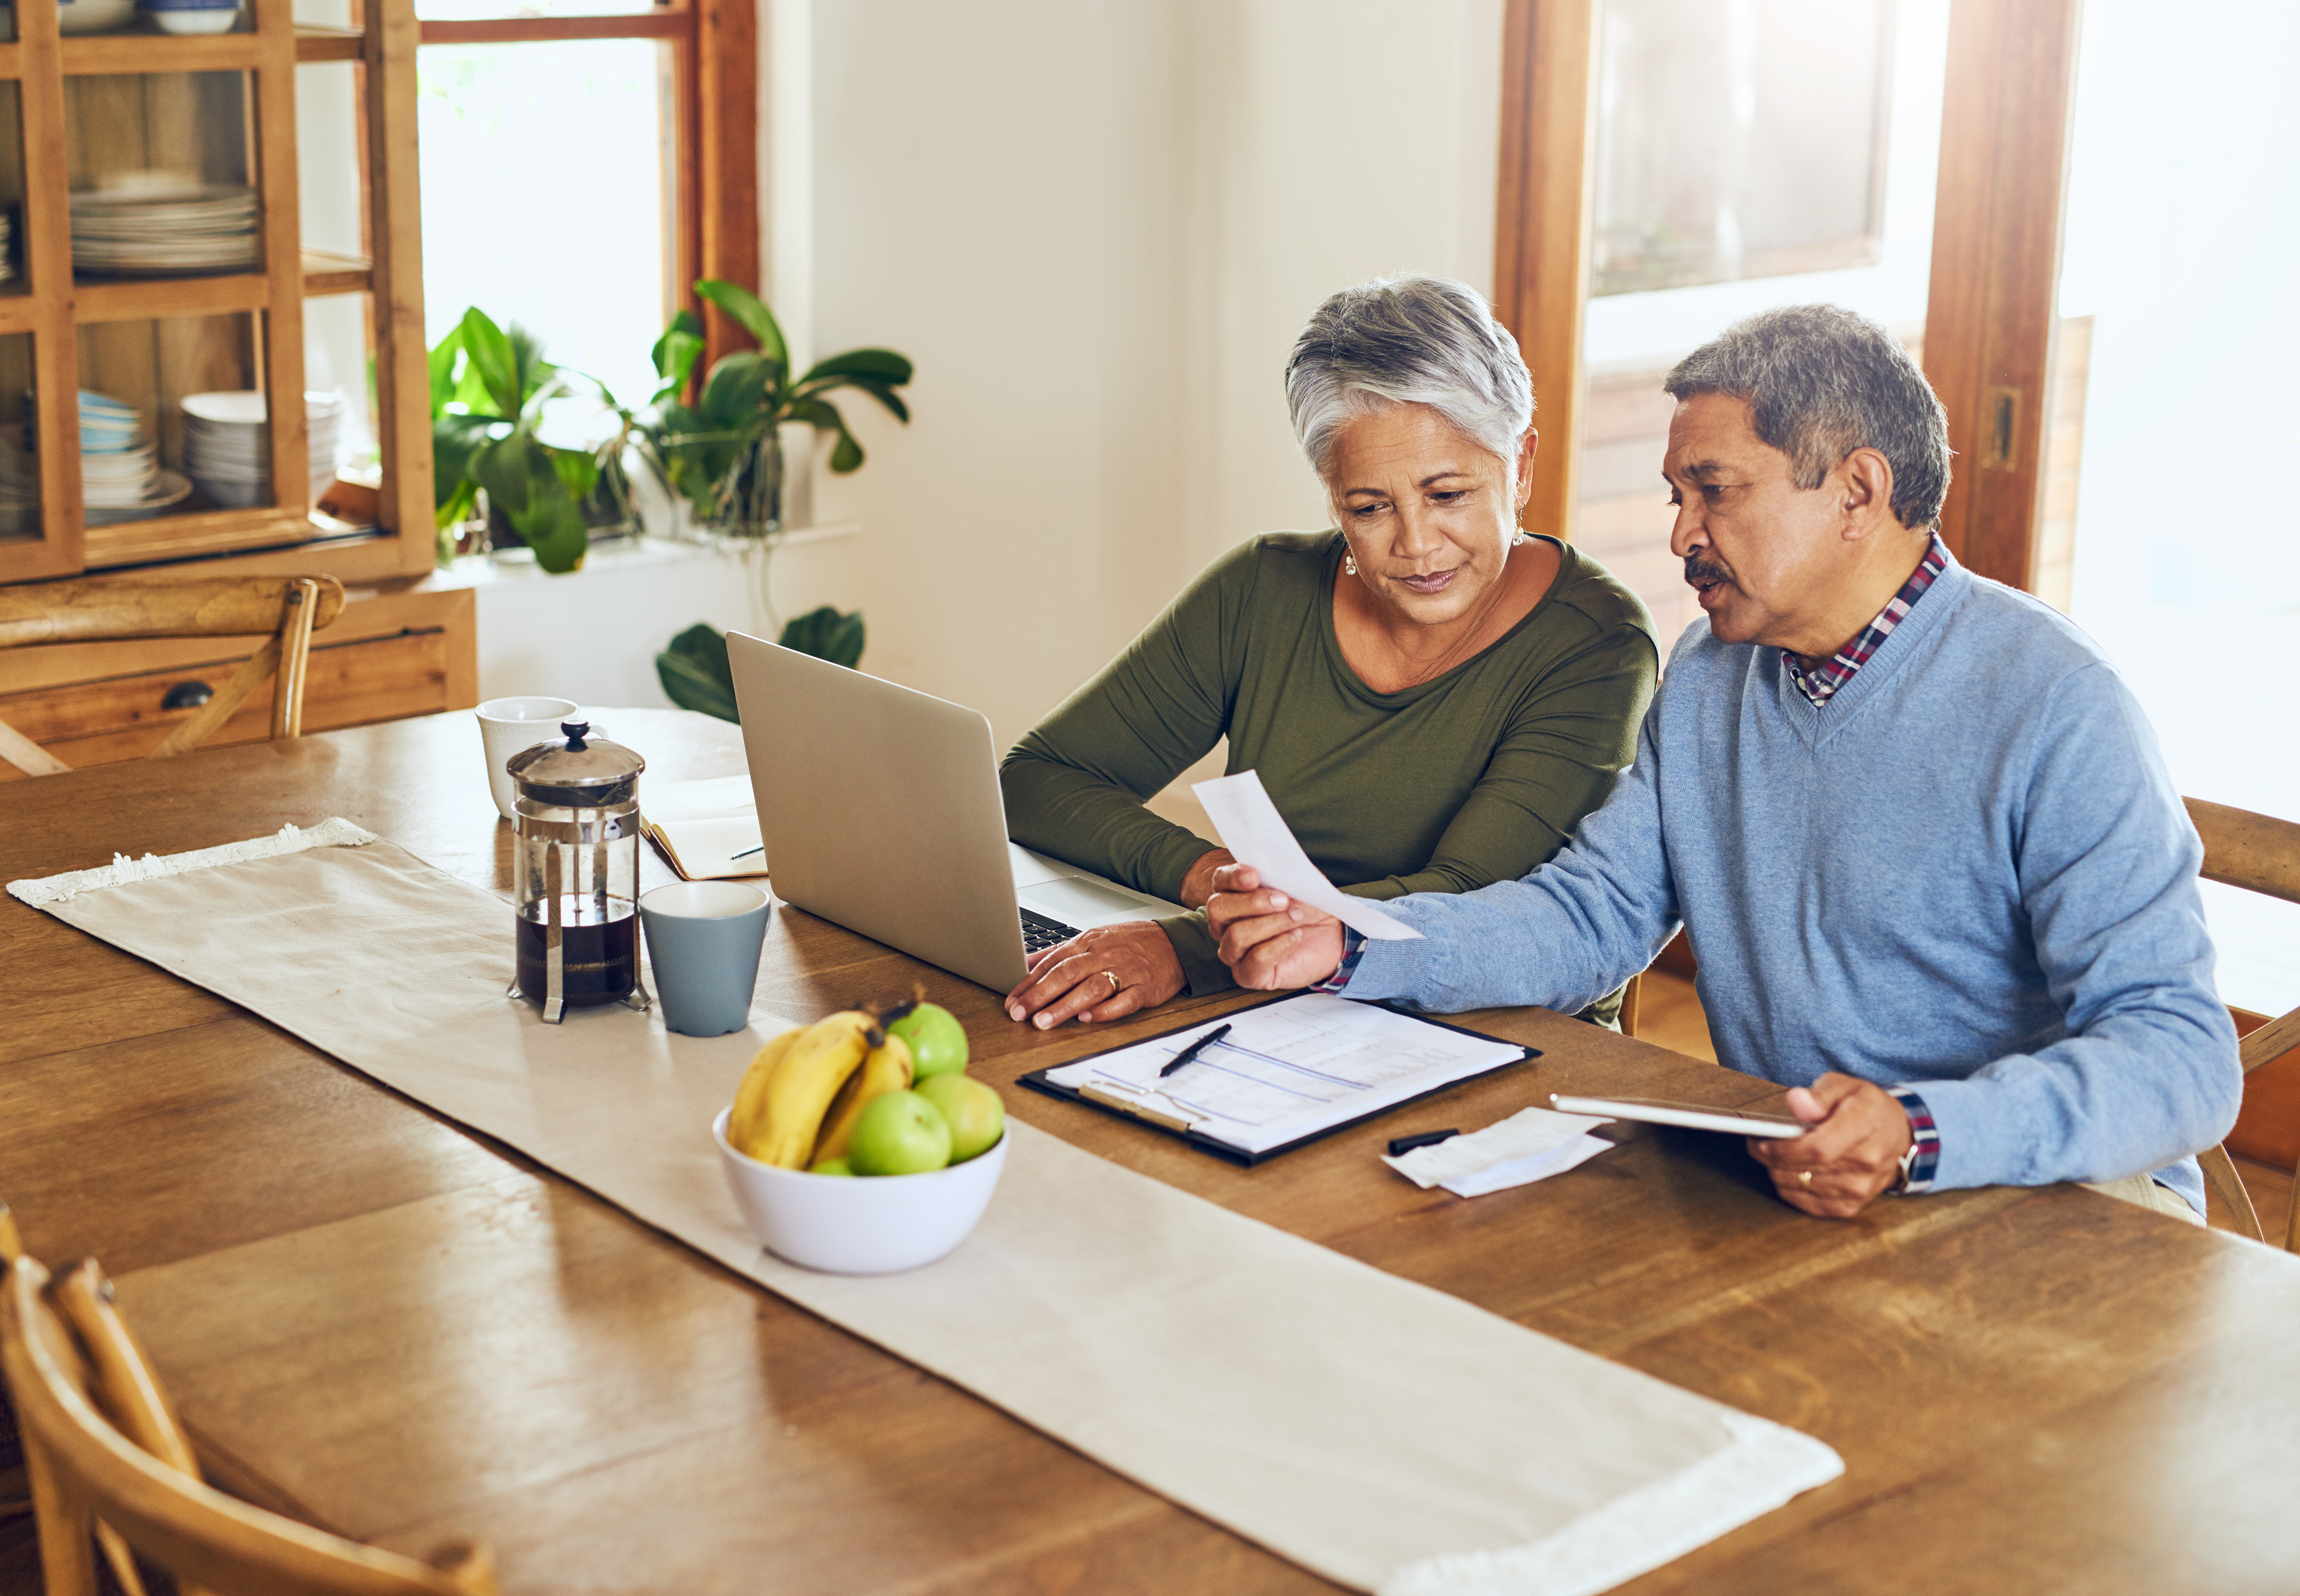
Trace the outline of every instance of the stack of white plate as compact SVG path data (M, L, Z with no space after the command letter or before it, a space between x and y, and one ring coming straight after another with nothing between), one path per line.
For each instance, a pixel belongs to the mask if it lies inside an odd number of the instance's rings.
M270 487L271 474L268 412L264 394L254 391L218 391L188 396L183 400L184 463L193 480L219 506L245 508L262 502ZM310 473L314 495L323 490L334 476L345 398L338 393L305 393Z
M81 273L138 276L192 275L252 270L260 264L259 210L255 191L244 185L207 186L144 173L142 180L71 195L73 269Z
M99 525L147 518L188 497L192 488L184 477L158 466L156 445L141 432L139 412L121 400L82 389L79 396L84 516L87 525Z

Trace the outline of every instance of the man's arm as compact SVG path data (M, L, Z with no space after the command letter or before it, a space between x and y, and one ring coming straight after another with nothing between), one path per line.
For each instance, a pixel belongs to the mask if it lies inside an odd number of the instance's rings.
M1384 908L1423 934L1421 940L1365 943L1346 988L1352 999L1396 1000L1439 1013L1488 1007L1537 1005L1574 1013L1644 968L1678 927L1677 907L1659 823L1657 703L1645 718L1635 765L1623 774L1607 802L1584 819L1573 842L1528 876L1462 894L1420 893L1392 900ZM1333 922L1273 907L1270 892L1219 895L1208 907L1223 957L1244 986L1263 989L1315 984L1331 976L1343 956L1342 936Z
M2098 664L2063 680L2043 709L2039 746L2016 837L2018 878L2040 969L2071 1034L2037 1051L1998 1057L1966 1079L1918 1083L1938 1124L1941 1149L1934 1182L1939 1188L2109 1180L2162 1168L2218 1142L2233 1124L2243 1087L2233 1025L2212 985L2213 955L2196 879L2203 853L2138 704L2110 668Z

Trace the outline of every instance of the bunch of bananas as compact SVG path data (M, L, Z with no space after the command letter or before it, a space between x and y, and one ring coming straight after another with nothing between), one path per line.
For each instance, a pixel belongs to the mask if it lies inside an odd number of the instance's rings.
M887 1032L879 1015L860 1010L845 1010L806 1026L794 1027L765 1043L738 1086L727 1129L728 1141L735 1149L761 1162L796 1170L846 1157L854 1123L870 1101L886 1092L907 1090L915 1071L911 1049L902 1037Z

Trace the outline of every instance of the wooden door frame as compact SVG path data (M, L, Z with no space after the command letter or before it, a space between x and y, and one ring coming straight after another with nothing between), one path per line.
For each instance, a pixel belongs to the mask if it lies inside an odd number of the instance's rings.
M1947 546L1976 572L2025 589L2034 572L2080 0L1953 0L1924 351L1924 370L1946 409L1955 467L1941 527ZM1495 279L1496 314L1516 336L1536 378L1544 448L1524 525L1570 536L1577 491L1582 331L1589 284L1596 134L1596 0L1508 0L1504 15Z
M1541 446L1530 498L1519 520L1526 529L1571 540L1577 500L1579 414L1586 381L1581 355L1584 312L1589 285L1595 148L1596 0L1508 0L1504 14L1494 304L1496 317L1516 338L1534 380Z
M2080 0L1956 0L1952 8L1923 363L1927 376L1946 408L1955 461L1940 526L1944 542L1975 572L2026 590L2032 584L2040 510Z

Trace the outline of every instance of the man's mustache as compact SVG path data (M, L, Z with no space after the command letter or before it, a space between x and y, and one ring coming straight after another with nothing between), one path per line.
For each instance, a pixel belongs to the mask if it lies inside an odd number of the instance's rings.
M1685 561L1684 580L1689 584L1698 584L1704 582L1730 582L1730 573L1723 567L1704 561L1697 556L1688 556Z

